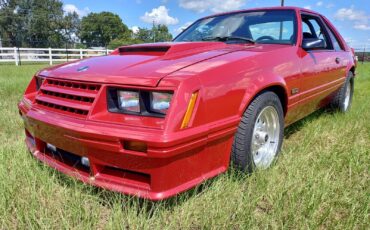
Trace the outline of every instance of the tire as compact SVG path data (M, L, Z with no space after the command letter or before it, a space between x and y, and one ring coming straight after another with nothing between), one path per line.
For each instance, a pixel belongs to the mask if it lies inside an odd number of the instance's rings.
M251 173L257 169L264 169L270 166L278 155L280 151L283 139L284 121L284 114L281 102L278 96L272 92L268 91L258 95L247 108L242 117L236 133L232 147L231 160L233 165L237 168L245 172Z
M332 100L330 104L330 107L334 110L338 111L342 113L346 113L350 109L352 102L353 95L354 89L354 84L353 73L350 71L343 86L340 88Z

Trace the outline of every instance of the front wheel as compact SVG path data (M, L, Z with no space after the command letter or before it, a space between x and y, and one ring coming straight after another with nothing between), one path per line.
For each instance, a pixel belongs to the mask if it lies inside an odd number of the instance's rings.
M244 171L251 172L257 169L265 169L271 165L279 153L283 139L284 119L284 115L281 103L279 98L274 92L266 92L257 96L248 107L244 113L234 138L232 149L232 163L238 168Z

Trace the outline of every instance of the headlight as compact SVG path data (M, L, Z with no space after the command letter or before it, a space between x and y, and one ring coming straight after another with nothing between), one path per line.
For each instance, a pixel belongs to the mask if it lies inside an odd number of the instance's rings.
M170 106L173 95L173 92L167 91L157 91L129 89L125 89L113 87L107 87L107 97L108 111L114 113L134 114L144 116L161 117L165 117L166 114Z
M151 92L151 97L150 106L151 111L159 113L166 114L168 109L169 109L171 100L172 98L172 93L153 92Z
M139 92L135 91L131 91L117 90L118 104L119 108L124 111L139 113L140 113L140 105Z

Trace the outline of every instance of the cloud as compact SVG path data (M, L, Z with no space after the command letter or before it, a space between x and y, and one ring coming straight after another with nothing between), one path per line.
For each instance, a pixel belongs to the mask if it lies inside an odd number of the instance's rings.
M346 20L357 21L367 21L368 19L368 17L364 11L356 10L355 10L353 6L350 8L342 8L337 11L334 17L342 21Z
M332 3L325 4L324 1L319 1L317 2L316 2L315 6L320 7L324 7L328 9L333 8L335 5ZM311 10L311 6L309 6L310 8Z
M172 17L167 13L169 13L169 9L168 9L164 6L160 6L157 8L153 8L151 12L145 12L145 13L142 17L141 15L141 20L147 23L153 23L153 21L157 24L170 25L174 25L178 24L179 20L176 18Z
M247 0L201 0L203 1L195 0L180 0L180 4L179 2L180 7L200 13L204 12L208 10L212 11L212 12L216 13L234 10L240 9L242 6L246 4Z
M367 31L370 30L370 26L366 24L356 24L354 27L355 29Z
M194 22L188 22L184 24L180 27L175 30L176 33L180 33L192 24Z
M63 11L66 13L71 13L75 12L80 16L78 17L83 17L87 15L87 14L91 12L89 8L87 7L86 7L82 9L78 9L75 5L71 4L65 4L63 7Z
M312 9L312 6L311 5L304 6L305 9L310 9L308 10Z
M369 20L370 18L364 11L354 9L354 8L352 5L351 8L342 8L337 11L335 15L335 18L341 21L345 21L345 20L354 22L354 26L353 27L354 29L366 31L370 30Z
M133 26L129 29L135 34L139 32L139 27L137 26Z

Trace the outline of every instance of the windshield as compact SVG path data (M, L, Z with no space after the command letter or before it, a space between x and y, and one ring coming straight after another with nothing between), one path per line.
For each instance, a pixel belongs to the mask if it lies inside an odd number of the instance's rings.
M279 44L296 44L296 21L295 12L292 10L268 10L266 11L253 11L227 14L201 19L196 22L174 39L175 42L204 41L221 41L229 43L232 42L238 42Z

